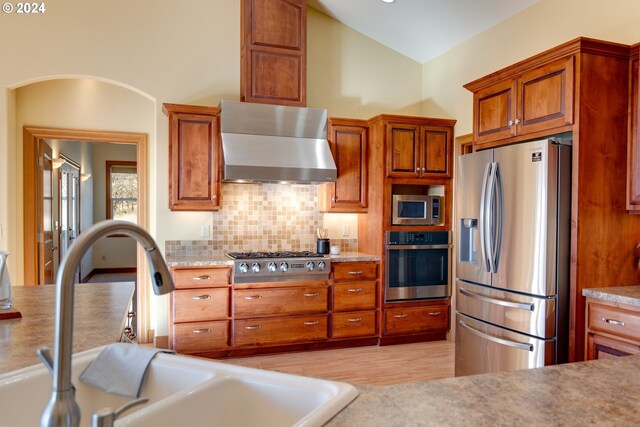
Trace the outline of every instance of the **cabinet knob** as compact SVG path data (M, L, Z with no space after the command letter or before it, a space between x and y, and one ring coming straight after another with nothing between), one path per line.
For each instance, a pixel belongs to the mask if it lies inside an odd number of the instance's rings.
M515 125L516 123L516 125L520 123L521 121L520 119L516 118L514 122Z
M396 314L392 317L397 318L406 318L408 315L404 313L402 314Z
M217 199L217 195L214 194L212 197L212 199L216 200Z
M361 317L357 317L355 318L348 318L347 321L353 323L357 323L363 320L362 319Z
M508 126L513 126L514 122L513 120L509 120L508 122Z
M305 320L304 325L310 326L317 325L321 322L317 321L306 321Z
M348 287L347 292L352 293L358 293L363 291L363 288L349 288Z

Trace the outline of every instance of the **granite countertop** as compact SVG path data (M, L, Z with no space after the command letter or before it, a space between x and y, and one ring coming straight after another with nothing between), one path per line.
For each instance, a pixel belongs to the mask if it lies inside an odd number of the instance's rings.
M0 374L5 372L40 363L36 353L37 348L45 346L53 350L55 302L55 286L13 286L14 301L13 307L22 313L21 319L0 320ZM135 286L133 282L119 283L93 283L76 285L74 315L73 353L119 341L121 337Z
M583 296L598 299L605 301L616 303L626 304L640 307L640 286L618 286L616 287L594 288L589 288L583 289Z
M208 255L174 256L167 256L166 261L168 266L173 267L180 266L193 267L232 266L234 260L228 258L224 252ZM357 252L344 252L338 255L329 255L332 262L353 262L376 261L380 261L380 257L378 256Z
M640 415L637 402L640 395L640 355L619 358L567 364L507 373L488 374L411 383L382 387L358 386L360 393L359 397L329 422L328 427L366 426L370 427L441 426L509 426L516 425L539 426L571 426L584 425L615 426L640 424Z

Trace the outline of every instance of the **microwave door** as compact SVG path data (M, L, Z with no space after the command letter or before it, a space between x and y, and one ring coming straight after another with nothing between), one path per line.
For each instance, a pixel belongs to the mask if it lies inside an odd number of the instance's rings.
M482 228L488 220L486 213L488 207L485 201L488 190L488 184L493 157L493 150L487 150L458 157L456 188L456 225L457 231L456 266L457 276L460 280L491 286L491 276L488 255L487 237Z

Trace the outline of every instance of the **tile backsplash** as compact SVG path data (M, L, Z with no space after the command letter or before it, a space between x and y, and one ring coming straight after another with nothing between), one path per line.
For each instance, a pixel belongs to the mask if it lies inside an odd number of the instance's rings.
M300 251L304 250L315 251L316 245L316 230L321 227L323 222L322 213L318 212L318 196L317 185L247 184L234 184L224 183L221 189L221 209L213 214L210 240L168 240L165 244L165 256L210 256L221 252L238 251ZM357 239L332 239L331 244L341 246L341 250L345 252L357 250Z

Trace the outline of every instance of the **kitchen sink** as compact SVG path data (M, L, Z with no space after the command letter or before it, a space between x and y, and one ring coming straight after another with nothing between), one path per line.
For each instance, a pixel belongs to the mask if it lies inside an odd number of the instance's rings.
M153 425L157 427L182 425L197 426L303 426L307 427L323 425L357 396L357 390L349 384L232 365L205 359L160 353L152 360L141 396L149 399L149 403L132 408L116 421L116 426L144 426ZM37 426L43 409L51 395L52 378L44 365L36 365L0 375L0 400L3 410L0 414L0 426ZM106 393L79 381L78 377L103 348L98 348L73 355L72 377L76 390L76 398L81 410L81 426L90 426L92 413L107 407L116 409L135 399Z

